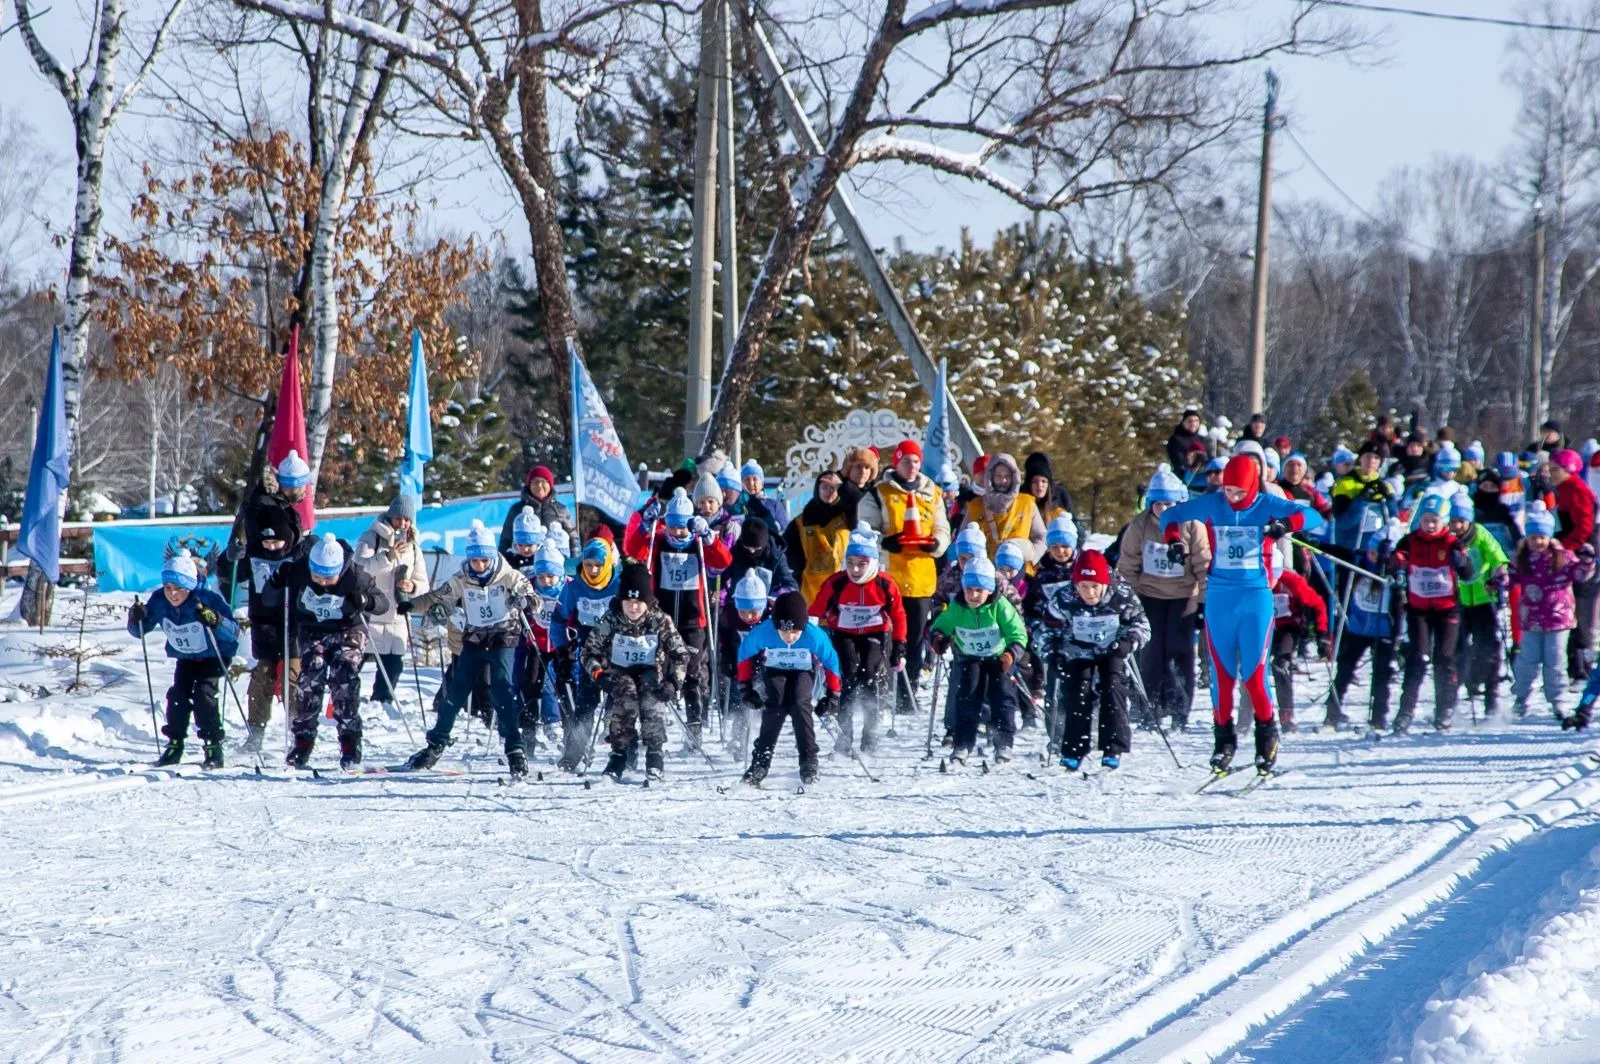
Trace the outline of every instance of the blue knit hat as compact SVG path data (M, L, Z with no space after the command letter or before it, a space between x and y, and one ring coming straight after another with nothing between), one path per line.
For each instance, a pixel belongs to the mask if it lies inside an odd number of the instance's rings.
M1189 496L1188 489L1174 473L1168 463L1160 463L1149 481L1146 493L1147 501L1151 503L1181 503L1187 501Z
M1046 530L1046 540L1047 546L1066 546L1073 549L1077 549L1078 539L1077 529L1071 514L1061 513L1051 520Z
M536 557L534 569L536 575L563 575L565 570L565 557L556 543L547 538Z
M291 450L279 464L275 472L280 487L287 489L295 489L307 486L310 482L311 472L307 462L295 451Z
M1417 504L1416 515L1418 519L1424 516L1431 515L1443 517L1446 509L1444 496L1431 492L1422 495Z
M611 557L611 544L607 541L598 537L592 537L583 547L580 560L584 562L595 562L603 565Z
M1007 568L1019 573L1025 568L1030 546L1029 541L1022 539L1010 539L1001 543L997 549L994 564L995 568Z
M862 557L876 560L879 556L879 537L866 522L862 521L849 535L844 557Z
M166 562L163 568L161 578L163 584L169 584L193 591L198 585L198 569L192 556L187 549L181 549Z
M740 473L741 480L753 476L764 480L765 476L764 472L760 464L755 459L750 459L745 462L741 468Z
M536 512L532 506L524 505L515 520L513 530L513 541L517 544L538 547L545 541L546 531Z
M1459 492L1450 499L1450 518L1472 522L1475 518L1475 506L1473 500L1464 492Z
M486 528L481 520L474 520L468 532L465 555L469 559L481 558L492 559L497 555L497 545L493 534Z
M742 489L739 479L732 472L729 466L725 465L716 473L716 480L719 487L725 490L738 491Z
M996 586L996 577L995 566L986 557L979 555L963 571L961 583L963 588L979 588L986 591L993 592Z
M1542 501L1535 501L1529 505L1524 520L1526 534L1533 535L1553 536L1556 531L1556 522L1555 515L1551 513Z
M1517 474L1519 469L1517 457L1512 451L1503 451L1496 454L1495 469L1504 478L1508 478Z
M1461 456L1452 445L1446 443L1435 456L1433 462L1433 470L1435 475L1452 474L1460 470L1461 462Z
M571 556L571 537L559 521L553 521L546 531L545 545L554 547L564 559Z
M1463 453L1464 460L1476 463L1481 466L1485 459L1485 450L1483 444L1479 441L1475 440L1468 444Z
M333 533L325 533L309 553L309 566L312 574L325 579L332 579L339 576L345 563L345 551Z
M1337 465L1343 463L1354 463L1357 456L1347 447L1342 444L1335 447L1331 457L1331 465Z
M968 524L963 526L956 538L956 548L958 560L971 555L986 556L987 544L982 528L974 524Z
M770 575L767 569L752 568L740 579L733 591L734 605L737 610L754 611L764 611L768 604Z
M688 495L684 489L680 487L673 490L673 494L666 507L665 514L665 522L669 527L681 529L686 527L694 513L693 505Z

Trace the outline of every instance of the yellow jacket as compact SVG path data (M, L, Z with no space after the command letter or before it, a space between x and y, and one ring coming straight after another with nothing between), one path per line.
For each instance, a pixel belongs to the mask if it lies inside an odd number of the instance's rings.
M885 537L903 532L907 507L913 504L917 507L922 533L932 539L932 552L911 548L888 554L888 574L898 587L903 598L931 598L936 588L938 579L934 559L944 553L950 542L950 528L941 490L927 475L919 473L916 482L909 490L900 484L893 471L884 474L875 485L863 494L858 510L859 518Z
M850 531L847 515L840 515L819 526L807 523L799 516L791 522L789 533L797 542L801 556L797 559L791 556L791 567L796 569L802 593L808 603L812 601L829 576L842 570ZM796 568L795 561L803 563Z

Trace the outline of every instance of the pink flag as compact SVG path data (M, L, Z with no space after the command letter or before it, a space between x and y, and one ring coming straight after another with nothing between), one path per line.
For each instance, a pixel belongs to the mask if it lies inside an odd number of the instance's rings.
M303 402L301 394L298 360L299 356L299 326L295 324L291 336L290 348L283 369L275 418L268 449L268 460L275 469L292 450L303 459L309 460ZM311 531L316 521L314 505L315 485L313 480L304 498L295 507L300 516L303 531Z

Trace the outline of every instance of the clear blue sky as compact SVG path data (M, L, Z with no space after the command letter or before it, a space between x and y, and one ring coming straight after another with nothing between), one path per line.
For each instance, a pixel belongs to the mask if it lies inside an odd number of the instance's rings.
M1374 62L1357 66L1342 60L1279 60L1275 65L1284 82L1282 105L1298 138L1345 191L1370 210L1383 177L1399 166L1424 164L1440 153L1466 153L1490 162L1502 157L1516 117L1516 99L1500 78L1510 30L1394 16L1351 15L1363 28L1384 34L1386 43ZM954 246L964 225L981 237L1021 217L1019 212L996 194L945 179L913 176L900 183L900 199L888 210L869 193L859 197L869 232L883 246L900 236L912 247ZM15 31L0 40L0 70L7 71L0 100L7 110L17 109L34 125L62 163L50 199L50 219L61 229L71 220L71 142L61 101L35 72ZM484 177L482 189L443 189L444 206L436 220L443 228L487 234L504 227L511 250L526 248L520 217L500 181ZM1286 140L1280 150L1278 195L1284 198L1320 198L1346 206ZM1244 32L1261 20L1283 18L1293 0L1249 0L1224 25ZM1503 0L1406 0L1406 6L1461 13L1508 15L1513 5ZM74 11L59 7L50 13L52 41L69 42ZM125 128L123 145L139 143L137 123ZM115 229L122 220L120 209L108 210L108 224ZM46 250L43 264L66 255Z

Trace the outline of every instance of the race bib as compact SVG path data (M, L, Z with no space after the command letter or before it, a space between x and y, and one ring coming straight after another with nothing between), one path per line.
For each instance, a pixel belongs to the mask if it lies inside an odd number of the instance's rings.
M839 628L858 630L882 625L882 607L878 605L861 605L843 605L839 607Z
M1455 590L1453 576L1450 569L1443 567L1436 568L1414 567L1409 571L1408 584L1410 591L1423 598L1444 598L1453 596Z
M612 600L610 596L606 598L580 598L576 600L576 608L578 623L584 627L590 627L597 623L600 618L608 609Z
M1261 567L1261 556L1262 530L1256 527L1222 526L1215 528L1217 548L1213 560L1215 569L1235 571L1258 571Z
M993 657L999 654L1003 645L1002 635L998 627L993 625L983 628L968 628L958 627L955 632L955 642L963 654L974 657Z
M1363 612L1378 614L1387 614L1386 587L1378 581L1370 579L1362 579L1356 585L1353 591L1353 596L1356 607Z
M1143 570L1147 575L1158 578L1176 578L1184 575L1185 564L1172 562L1168 555L1167 544L1161 541L1147 540L1144 545L1142 558Z
M1275 617L1280 619L1289 617L1291 614L1291 597L1286 593L1274 593L1273 597L1275 612Z
M810 671L812 667L812 654L808 649L798 646L768 647L764 652L764 664L769 670L802 671Z
M496 586L482 588L466 587L462 605L468 627L489 627L497 625L506 620L509 615L508 603L503 587Z
M620 634L613 636L611 659L613 664L626 668L653 665L656 661L659 639L658 635L629 636Z
M1110 643L1119 629L1120 621L1117 616L1105 614L1077 614L1072 617L1072 638L1078 642L1096 646L1102 646Z
M700 571L698 556L691 554L664 551L659 555L660 575L660 585L663 590L679 592L697 590L700 586L699 575Z
M341 595L317 595L308 587L303 590L300 600L300 608L311 614L320 622L330 622L339 620L343 617L345 601Z
M167 643L177 654L190 655L205 653L209 648L209 643L202 624L197 621L184 624L179 624L165 618L162 623Z
M557 603L557 598L536 594L531 612L535 622L539 627L548 629Z
M256 593L264 592L267 583L282 563L281 559L276 561L265 559L250 558L253 588Z

